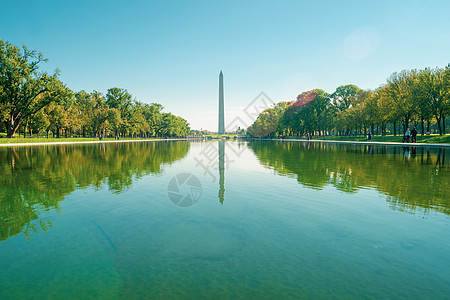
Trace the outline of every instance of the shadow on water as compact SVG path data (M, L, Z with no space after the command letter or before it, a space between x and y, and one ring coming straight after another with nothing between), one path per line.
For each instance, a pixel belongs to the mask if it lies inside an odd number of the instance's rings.
M144 175L161 173L163 164L171 163L184 157L188 152L190 144L186 142L176 142L115 143L86 145L53 145L38 147L14 147L0 148L0 168L1 172L0 183L0 241L4 240L23 232L28 239L32 233L40 230L47 231L52 225L51 220L42 217L43 212L59 208L59 203L67 195L76 190L91 187L98 189L105 185L110 190L116 193L125 192L133 183Z
M411 212L420 210L426 212L435 211L450 215L450 184L450 176L449 151L444 148L402 147L354 145L291 142L251 142L247 145L253 150L262 165L273 170L278 174L296 178L298 182L307 187L314 189L321 189L330 185L343 192L353 193L362 188L374 188L385 195L392 209Z

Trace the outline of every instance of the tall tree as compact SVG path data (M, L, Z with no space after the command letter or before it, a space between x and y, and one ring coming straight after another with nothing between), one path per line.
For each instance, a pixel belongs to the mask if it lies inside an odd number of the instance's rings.
M143 114L149 126L149 136L153 136L153 135L157 134L157 130L162 122L162 116L161 112L163 108L164 107L160 104L156 103L149 104L145 103L141 103L142 111Z
M33 115L30 119L30 135L31 137L34 130L39 138L40 133L50 127L50 122L49 117L46 113L44 108L38 112Z
M352 107L352 104L355 100L355 98L360 90L360 88L354 85L343 85L339 86L333 94L329 95L329 99L330 103L334 106L336 113L334 118L335 124L336 129L341 132L345 130L345 134L349 134L351 130L353 124L352 119L351 112L347 112L348 109Z
M288 102L280 102L273 105L273 107L266 109L260 114L256 120L248 129L248 133L252 135L257 137L266 136L274 136L278 128L278 124L285 110L288 106Z
M401 120L403 124L403 128L404 132L405 132L409 125L409 123L415 115L417 110L417 103L414 99L414 85L417 78L417 70L404 70L399 73L394 73L388 78L386 88L385 90L388 97L392 98L390 100L395 103L394 110L395 108L395 113Z
M446 74L444 69L438 68L434 69L426 68L420 71L418 77L418 94L423 101L421 104L430 111L435 118L437 123L440 135L446 132L443 128L442 122L445 118L446 112L450 109L449 96L449 89L448 78L446 81ZM427 110L422 109L426 114Z
M106 96L106 104L111 108L117 109L120 113L121 119L121 123L119 127L123 135L129 130L131 129L132 124L132 105L133 107L132 99L132 95L125 89L114 87L107 90Z
M20 48L0 39L0 108L3 110L2 119L7 129L7 137L13 137L22 122L34 114L53 101L59 100L67 91L67 89L58 78L59 76L59 70L50 76L47 72L39 72L39 67L42 62L46 62L47 60L42 53L38 53L34 50L30 50L24 46Z
M94 90L90 95L93 105L93 119L94 117L93 124L93 135L104 135L106 129L108 125L108 117L110 117L109 108L105 101L105 100L102 94Z
M353 97L355 97L359 91L361 89L360 88L354 85L342 85L344 86L339 86L334 93L329 96L331 103L339 109L337 110L343 111L351 107Z

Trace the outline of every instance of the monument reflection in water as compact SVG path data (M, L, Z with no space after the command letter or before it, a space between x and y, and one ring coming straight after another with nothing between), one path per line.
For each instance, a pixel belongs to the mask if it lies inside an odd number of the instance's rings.
M218 195L220 203L224 204L225 196L225 141L221 140L223 141L218 141L218 145L219 155L218 157L219 161L218 165L219 167L219 190Z

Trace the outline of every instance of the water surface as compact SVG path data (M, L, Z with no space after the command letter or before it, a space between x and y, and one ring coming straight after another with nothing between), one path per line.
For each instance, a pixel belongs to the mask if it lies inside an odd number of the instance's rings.
M0 299L124 299L160 298L164 299L297 298L383 298L446 299L450 292L450 221L450 176L449 151L443 148L411 148L288 142L203 142L153 142L0 148ZM188 173L198 178L201 184L200 199L192 206L180 207L170 201L167 188L172 179L180 173ZM192 187L185 184L178 189L181 195L192 193Z

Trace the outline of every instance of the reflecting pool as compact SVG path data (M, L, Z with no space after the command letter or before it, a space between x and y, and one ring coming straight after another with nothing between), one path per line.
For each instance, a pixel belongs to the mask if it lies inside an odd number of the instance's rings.
M0 299L229 299L370 298L448 299L450 292L450 149L376 146L290 142L270 142L212 141L208 142L161 141L153 142L56 145L0 148Z

